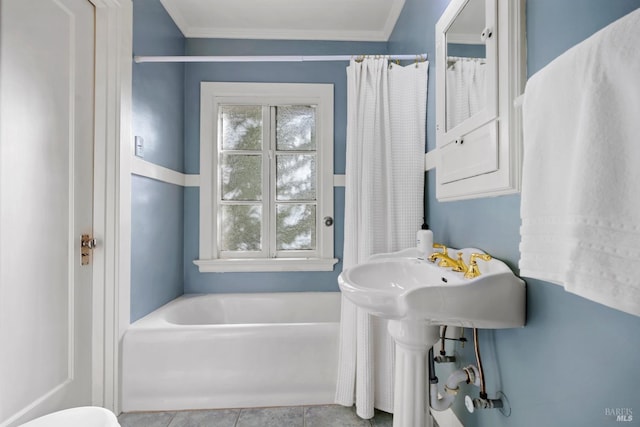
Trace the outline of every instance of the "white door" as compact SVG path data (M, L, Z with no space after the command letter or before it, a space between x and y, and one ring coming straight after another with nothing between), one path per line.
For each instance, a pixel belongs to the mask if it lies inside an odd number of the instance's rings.
M57 409L91 403L91 288L92 266L80 266L80 234L92 232L94 116L94 6L87 0L0 0L0 426L12 426Z

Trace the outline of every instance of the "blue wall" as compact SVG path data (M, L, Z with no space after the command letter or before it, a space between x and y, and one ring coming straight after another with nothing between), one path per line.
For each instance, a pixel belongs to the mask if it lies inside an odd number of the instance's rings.
M640 425L640 370L636 369L640 348L640 318L607 308L566 292L558 286L538 280L527 280L527 324L524 329L480 331L480 344L487 376L487 386L490 397L499 390L505 393L512 407L511 417L505 417L497 411L486 411L470 415L462 405L462 398L456 402L455 411L466 427L519 427L560 426L600 427L617 425L615 418L605 414L605 408L628 408L635 412L632 425ZM452 247L479 247L505 261L516 271L519 255L520 197L516 195L457 202L438 203L435 198L435 177L430 170L428 178L427 218L437 240ZM640 0L527 0L527 24L528 74L533 74L570 47L616 19L640 6ZM408 0L389 44L389 50L426 50L434 58L434 26L449 0ZM429 151L435 147L433 77L430 81L429 108L427 130ZM458 349L463 355L463 364L474 363L471 345ZM477 389L468 388L464 391L477 397Z
M199 162L200 81L241 82L329 83L334 85L334 173L343 175L345 168L346 142L346 70L347 62L314 62L310 63L253 63L249 64L219 63L195 63L186 65L185 101L185 164L187 173L199 173ZM197 188L187 188L185 194L185 207L184 280L186 293L317 291L338 291L337 277L342 268L341 263L337 264L332 272L240 273L200 273L192 261L198 258L199 192ZM186 45L187 54L192 55L346 55L366 53L387 53L387 43L288 41L195 39L188 39ZM335 212L334 233L334 256L341 259L343 254L344 188L335 188L334 195Z
M130 316L132 322L136 320L183 293L183 224L184 188L141 177L132 176L132 230L131 303ZM184 64L133 64L133 133L144 138L144 160L179 171L184 171ZM158 0L134 0L133 5L134 22L133 41L134 55L183 55L185 50L185 39Z
M426 132L427 145L429 150L435 148L435 60L435 24L446 7L448 0L406 0L403 10L389 39L388 46L390 52L426 52L428 56L429 68ZM429 204L428 186L425 190L425 205ZM426 182L428 182L430 174L426 174ZM435 194L431 188L431 194Z

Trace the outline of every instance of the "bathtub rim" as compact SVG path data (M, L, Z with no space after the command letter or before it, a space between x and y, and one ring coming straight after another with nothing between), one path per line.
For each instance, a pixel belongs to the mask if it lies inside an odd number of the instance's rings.
M186 293L168 302L129 325L126 331L133 330L166 330L182 328L200 329L213 328L228 328L235 327L239 328L248 327L267 327L275 325L298 325L321 324L331 324L340 322L340 316L333 322L292 322L274 323L270 322L256 323L227 323L205 324L182 324L170 322L164 314L169 309L185 300L204 296L209 297L247 297L259 295L260 296L315 295L320 294L324 295L329 294L335 294L336 299L341 300L341 291L305 291L303 292L262 292L240 293Z

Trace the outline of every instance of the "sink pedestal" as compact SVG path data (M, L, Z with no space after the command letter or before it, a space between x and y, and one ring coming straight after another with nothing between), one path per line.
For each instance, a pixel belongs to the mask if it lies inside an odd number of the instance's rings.
M428 366L427 359L429 350L439 339L440 326L428 326L419 320L389 320L388 331L394 339L396 344L395 365L394 408L393 427L433 427L433 421L429 409L429 397Z

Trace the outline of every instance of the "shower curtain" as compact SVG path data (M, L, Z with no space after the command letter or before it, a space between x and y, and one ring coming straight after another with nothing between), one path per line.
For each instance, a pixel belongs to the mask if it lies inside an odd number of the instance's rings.
M347 70L347 138L344 247L343 270L366 261L371 254L395 251L415 245L415 234L422 222L428 62L415 63L405 67L380 59L365 58L361 63L352 60ZM394 343L387 331L387 322L367 314L343 297L341 318L339 366L336 403L346 406L356 405L357 414L364 419L374 417L374 407L387 412L393 412Z
M487 96L486 93L485 68L486 60L483 58L449 57L447 59L448 63L446 73L446 117L447 129L451 129L484 108L486 103Z

